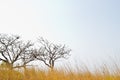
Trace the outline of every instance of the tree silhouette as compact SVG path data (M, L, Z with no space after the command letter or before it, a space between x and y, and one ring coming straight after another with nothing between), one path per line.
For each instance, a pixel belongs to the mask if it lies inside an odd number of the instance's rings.
M15 65L15 63L20 62L18 61L23 60L23 57L21 56L28 54L32 54L32 52L27 52L32 50L31 49L31 48L33 44L29 43L31 42L23 43L22 39L21 41L19 36L12 35L0 34L0 61L1 61L5 62L7 66L11 69L19 67L22 67L23 65ZM30 58L29 57L29 55L28 55L24 57L25 59L25 60L23 63L26 63L24 65L31 61L34 59L32 58ZM26 59L28 58L30 59L29 60L29 61L26 61L27 60L29 59Z
M68 49L65 45L58 44L60 45L56 44L50 43L48 40L44 39L42 37L38 39L41 46L40 47L38 51L36 51L38 52L34 54L34 56L36 59L41 61L44 62L45 66L46 65L53 70L54 66L56 60L63 58L67 59L67 57L68 57L71 50L72 49Z

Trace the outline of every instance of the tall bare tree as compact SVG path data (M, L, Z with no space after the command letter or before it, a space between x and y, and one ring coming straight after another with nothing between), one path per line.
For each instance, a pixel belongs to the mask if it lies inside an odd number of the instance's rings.
M36 59L41 61L45 63L44 64L48 66L49 68L53 69L54 67L55 61L62 58L68 59L66 58L68 57L71 50L72 49L68 49L65 45L58 44L60 45L56 44L54 44L45 39L42 38L42 37L38 39L41 46L40 47L37 53L37 54L34 55Z
M31 52L29 52L30 55L32 52L31 49L31 45L32 46L34 45L29 42L25 43L23 43L22 39L21 41L19 36L11 35L4 34L0 34L0 61L1 61L5 62L8 67L12 69L12 68L16 68L21 66L21 67L24 65L16 65L14 64L21 61L19 60L23 60L23 57L21 56L28 54L28 52L29 51L31 51ZM25 62L24 60L24 64L26 64L34 59L32 58L28 59L26 58L30 56L28 55L26 56L24 56Z

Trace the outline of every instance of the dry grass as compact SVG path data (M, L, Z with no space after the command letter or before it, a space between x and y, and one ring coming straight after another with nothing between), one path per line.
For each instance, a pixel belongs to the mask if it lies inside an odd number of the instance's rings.
M9 70L2 68L0 70L0 80L120 80L120 68L118 66L114 67L115 68L111 71L105 64L102 68L98 69L97 69L93 72L91 72L86 66L84 70L80 69L80 68L76 70L78 71L71 70L70 67L68 67L64 69L58 69L57 71L57 69L53 71L46 71L34 69L35 68L27 69L27 70L23 72L19 72L14 70Z

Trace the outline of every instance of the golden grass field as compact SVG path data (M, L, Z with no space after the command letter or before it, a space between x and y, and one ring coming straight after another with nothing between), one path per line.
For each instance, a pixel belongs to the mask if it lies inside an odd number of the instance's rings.
M56 69L52 71L50 70L47 71L33 68L26 69L26 71L22 71L20 72L16 70L8 70L1 67L0 70L0 80L120 80L120 69L116 64L112 71L105 65L101 68L97 69L93 72L91 71L85 66L84 70L83 71L81 67L81 70L78 66L76 69L77 71L72 70L71 71L70 66L66 67L63 69Z

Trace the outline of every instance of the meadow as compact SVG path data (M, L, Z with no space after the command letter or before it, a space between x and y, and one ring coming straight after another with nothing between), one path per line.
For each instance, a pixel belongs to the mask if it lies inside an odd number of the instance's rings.
M102 67L94 69L94 71L91 71L88 66L84 66L84 68L80 68L80 66L76 66L76 70L71 69L71 67L69 66L66 67L65 65L65 67L60 69L61 68L57 69L57 68L53 70L45 70L32 67L33 68L26 68L26 70L22 70L22 72L20 69L14 70L10 70L6 68L2 67L0 67L0 80L120 80L120 69L119 65L115 64L114 63L114 67L112 69L108 66L104 64Z

